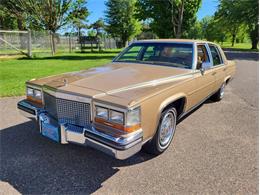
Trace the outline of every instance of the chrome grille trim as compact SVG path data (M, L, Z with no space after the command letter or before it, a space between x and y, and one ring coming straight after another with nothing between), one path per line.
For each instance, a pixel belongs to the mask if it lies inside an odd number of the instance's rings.
M75 125L81 127L90 127L91 123L91 104L89 103L71 100L69 99L64 99L51 95L48 93L44 92L43 95L45 104L44 107L46 111L60 123Z

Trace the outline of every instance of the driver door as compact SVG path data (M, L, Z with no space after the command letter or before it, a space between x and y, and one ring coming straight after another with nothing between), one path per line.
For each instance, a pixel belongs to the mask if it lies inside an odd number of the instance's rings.
M203 63L205 67L203 71L200 71L201 67L197 66L196 69L194 76L194 82L196 87L192 93L193 100L194 100L193 104L195 105L201 102L207 98L212 92L214 88L215 82L215 77L216 71L212 68L213 64L209 54L209 49L207 45L208 44L198 44L197 47L197 61Z

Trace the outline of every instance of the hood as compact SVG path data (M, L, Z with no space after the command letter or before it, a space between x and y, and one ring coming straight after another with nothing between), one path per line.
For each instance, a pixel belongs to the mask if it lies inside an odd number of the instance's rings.
M143 87L141 86L152 84L152 85L162 81L166 79L171 78L185 74L191 71L188 70L174 68L170 67L160 66L137 64L114 64L106 66L97 68L82 72L74 74L83 78L73 82L69 83L71 85L79 87L92 89L104 92L110 94L129 89Z
M95 97L93 96L116 95L126 91L133 90L150 89L156 86L160 85L181 79L182 79L192 71L192 70L163 66L143 64L127 63L113 63L105 66L94 68L87 70L60 75L37 80L38 84L42 83L51 87L60 89L64 91L71 91L76 89L82 93L87 91L92 93L88 94L83 94ZM132 100L133 98L130 93L128 97Z

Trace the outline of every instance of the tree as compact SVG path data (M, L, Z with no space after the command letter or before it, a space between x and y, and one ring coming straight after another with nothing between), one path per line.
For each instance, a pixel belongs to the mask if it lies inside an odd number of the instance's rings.
M96 31L96 36L100 36L101 34L101 30L105 28L105 26L104 22L102 18L99 19L90 26Z
M87 32L87 36L92 37L96 37L96 33L97 34L95 30L90 30Z
M216 16L216 19L220 21L222 23L223 27L228 29L232 36L232 44L233 46L236 39L236 36L240 28L243 28L243 25L248 27L249 33L251 39L252 45L252 49L256 49L259 39L258 33L259 31L258 17L259 18L258 12L259 6L259 1L257 0L221 0L219 6Z
M85 6L87 0L29 0L31 1L23 0L1 0L4 2L3 4L9 12L13 14L17 18L18 24L18 28L21 30L26 28L26 24L34 29L38 29L49 30L52 34L51 38L52 42L52 53L54 54L56 51L55 34L59 29L75 19L74 21L79 20L74 18L78 17L80 21L83 17L82 15L86 16L88 13Z
M2 10L7 17L8 15L16 19L17 23L17 26L19 30L25 30L26 28L26 22L27 18L26 9L23 5L24 2L21 0L3 0L1 1L1 5L3 9L4 10Z
M98 42L98 46L100 52L101 50L101 44L100 46L101 41L101 37L102 35L101 30L104 29L105 25L103 19L101 18L99 19L90 26L96 31L96 39Z
M138 0L137 3L138 10L137 17L141 20L149 20L151 29L160 37L163 38L170 38L168 37L178 38L182 37L183 34L187 33L187 32L196 20L196 14L201 4L201 0L191 0L187 1L183 0L165 0L161 1L155 0Z
M19 0L2 0L1 3L1 11L0 11L2 16L1 17L1 26L12 29L13 27L17 27L18 30L25 30L27 29L26 24L27 18L26 9L23 5L23 2ZM22 34L19 34L20 43L20 47L21 49L25 49L27 46L26 40Z
M259 11L258 13L259 7L259 1L257 0L239 0L240 4L238 6L239 10L238 11L241 15L240 14L240 19L242 20L244 24L248 26L249 33L252 45L252 49L257 49L257 47L259 40Z
M187 29L187 33L183 35L185 38L196 39L203 39L204 37L203 38L202 26L201 22L197 21L191 26L191 27L188 31Z
M135 36L140 33L141 26L139 21L134 17L136 13L136 8L135 6L136 0L109 0L104 4L106 4L107 10L105 13L105 21L107 24L106 30L111 36L115 38L118 37L120 38L122 42L122 46L126 46L127 41L129 41Z
M205 38L210 41L215 41L223 43L226 38L226 30L220 23L216 21L214 17L207 17L209 18L204 18L206 19L201 21L203 21L202 24L203 27L202 27L204 34Z
M69 20L72 25L75 26L78 32L78 37L80 40L81 33L81 29L83 28L87 28L86 21L87 23L87 18L89 14L88 10L86 6L86 0L76 0L72 5L72 9L69 14Z
M56 53L56 49L55 36L56 31L67 24L69 21L70 17L68 16L68 12L72 6L72 0L33 0L31 1L21 0L19 1L23 1L28 2L23 5L25 6L27 11L30 15L30 19L32 22L33 26L47 30L51 31L52 50L52 54Z
M13 30L18 28L17 24L17 20L16 19L13 15L9 13L7 9L2 5L0 5L0 29L8 30L13 29Z
M232 38L231 43L232 43L232 47L234 46L239 29L241 25L241 20L240 22L237 18L239 13L237 13L237 7L232 5L235 3L234 0L222 0L220 3L217 11L214 18L215 19L215 23L217 23L222 26L222 27L226 32L230 34ZM236 13L236 17L235 15Z

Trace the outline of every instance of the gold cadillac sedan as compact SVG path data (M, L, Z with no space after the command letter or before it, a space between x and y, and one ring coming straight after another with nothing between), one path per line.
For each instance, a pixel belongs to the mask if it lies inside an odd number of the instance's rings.
M214 43L192 40L160 39L134 42L117 56L111 63L104 66L77 72L68 73L39 79L29 80L26 84L27 98L18 103L18 109L26 116L36 120L39 125L40 134L52 140L62 144L74 143L89 146L113 156L118 159L125 159L140 151L142 147L148 152L157 155L165 151L169 146L174 136L176 128L176 122L210 97L213 101L220 101L224 96L225 87L233 77L235 72L235 65L233 61L228 61L220 47Z

